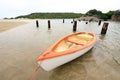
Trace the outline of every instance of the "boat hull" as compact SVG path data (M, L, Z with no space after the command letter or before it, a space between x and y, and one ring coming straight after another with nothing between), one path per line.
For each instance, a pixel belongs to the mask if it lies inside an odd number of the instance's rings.
M45 71L49 71L55 68L64 64L73 60L78 57L79 57L87 52L93 47L95 43L93 44L90 46L89 46L86 48L82 50L75 52L74 53L61 56L47 59L40 61L38 61L38 63Z

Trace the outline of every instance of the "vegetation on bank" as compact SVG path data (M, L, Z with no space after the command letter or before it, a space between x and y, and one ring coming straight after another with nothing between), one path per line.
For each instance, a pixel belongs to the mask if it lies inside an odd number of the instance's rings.
M101 11L94 9L90 10L83 16L92 16L96 17L100 19L106 20L111 19L111 18L115 11L110 11L106 13L102 13Z
M99 19L107 20L120 21L120 10L112 11L110 11L106 13L102 13L101 11L95 9L91 9L93 10L89 10L86 14L83 15L86 16L93 16L98 18Z
M85 16L90 17L92 16L95 17L99 19L108 20L109 19L113 20L120 21L120 10L112 11L110 11L106 13L101 13L103 12L95 9L91 9L93 10L90 10L84 14L80 13L33 13L26 15L19 16L14 18L16 19L21 18L36 19L59 19L68 18L66 19L75 18L80 18L82 16L83 17L87 17ZM14 19L13 17L12 19Z
M32 13L27 15L15 17L17 18L15 19L20 18L25 18L34 19L39 18L44 19L48 18L46 19L52 19L53 17L53 19L57 18L61 19L59 18L77 18L82 16L84 14L78 13Z

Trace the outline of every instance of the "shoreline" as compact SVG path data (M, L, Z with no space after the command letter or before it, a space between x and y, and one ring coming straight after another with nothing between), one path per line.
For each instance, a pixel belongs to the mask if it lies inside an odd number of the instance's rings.
M11 29L17 27L18 27L22 25L29 23L28 22L16 20L0 20L0 33Z

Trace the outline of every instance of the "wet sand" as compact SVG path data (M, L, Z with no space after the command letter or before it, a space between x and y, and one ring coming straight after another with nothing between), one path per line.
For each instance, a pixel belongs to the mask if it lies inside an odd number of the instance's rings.
M1 32L14 28L24 24L25 24L27 23L22 21L18 21L6 20L0 20L0 32Z
M20 27L16 27L15 29L9 30L5 32L0 34L0 80L28 80L30 76L38 65L36 60L39 56L41 54L55 42L62 37L69 34L73 33L72 28L73 24L71 24L71 20L65 20L65 22L63 25L62 20L51 20L51 29L48 29L48 27L47 20L39 20L40 26L38 29L35 24L35 20L28 20L29 24L24 25ZM120 35L120 29L119 27L120 23L113 22L109 22L109 27L106 35L100 35L100 33L102 26L98 26L98 23L94 22L89 23L86 25L84 21L83 23L82 21L77 24L78 25L77 32L82 31L90 32L90 31L95 33L97 38L97 41L95 45L92 49L82 56L74 60L55 69L49 72L44 71L40 68L35 77L34 80L120 80L120 37L117 35Z

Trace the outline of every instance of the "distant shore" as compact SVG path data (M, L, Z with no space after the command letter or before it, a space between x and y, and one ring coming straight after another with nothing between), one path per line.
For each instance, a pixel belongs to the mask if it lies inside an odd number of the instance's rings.
M10 20L0 20L0 32L3 32L8 30L19 26L22 25L26 24L27 22L22 21Z

